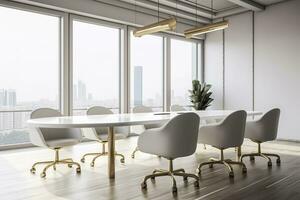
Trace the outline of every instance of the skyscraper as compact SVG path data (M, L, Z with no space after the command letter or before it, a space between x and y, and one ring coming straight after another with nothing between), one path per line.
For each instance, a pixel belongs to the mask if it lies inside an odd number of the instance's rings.
M78 99L78 94L77 85L75 84L73 84L73 101L77 101Z
M135 66L134 69L134 106L142 105L143 103L142 95L143 85L143 67L141 66Z
M16 91L12 89L4 90L6 89L1 89L0 92L0 106L7 106L12 107L16 106L17 101L16 98L17 98L16 95Z
M6 95L7 93L7 106L12 107L16 106L16 100L17 102L16 97L16 91L12 89L8 89Z
M1 89L0 92L0 106L5 106L7 104L6 91L7 90Z
M85 102L87 98L86 86L85 83L79 80L78 83L78 100L82 102Z

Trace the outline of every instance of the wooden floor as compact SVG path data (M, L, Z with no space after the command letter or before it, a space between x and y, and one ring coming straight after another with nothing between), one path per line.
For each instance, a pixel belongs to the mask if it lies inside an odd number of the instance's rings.
M248 169L248 174L243 176L240 167L234 168L235 176L232 180L228 178L228 174L225 168L221 166L215 166L212 170L206 167L203 171L200 183L200 189L195 189L191 179L185 184L181 178L177 178L178 196L173 196L171 192L172 183L169 177L158 177L155 182L148 181L148 190L145 192L140 189L140 184L144 176L152 172L153 168L167 168L167 161L156 157L138 152L134 160L130 158L131 151L135 148L136 142L136 137L116 142L116 147L119 153L124 153L126 157L126 163L121 165L119 161L116 162L116 180L110 181L107 176L107 158L97 160L94 168L89 166L90 158L82 166L82 171L81 175L77 175L74 169L70 169L65 166L58 166L57 171L49 170L46 179L40 179L39 174L41 168L37 168L37 174L33 175L29 172L32 162L51 159L55 156L51 150L36 148L31 148L7 151L0 151L0 199L4 200L23 199L21 200L34 199L38 200L47 199L76 199L81 200L98 199L102 200L109 199L118 199L122 200L131 199L137 200L142 199L155 199L159 200L176 199L260 199L300 199L300 145L296 143L282 142L274 142L263 145L263 151L281 154L282 159L282 163L279 168L273 161L273 167L269 169L265 160L258 158L255 163L251 163L248 159L244 159ZM189 172L194 172L199 162L206 161L209 157L218 156L218 151L210 147L204 150L202 145L199 145L196 154L186 158L179 159L174 162L175 168L184 168ZM87 142L62 151L62 157L72 157L78 161L83 154L87 152L96 151L101 149L99 144ZM250 142L246 141L243 150L244 153L253 151L255 146ZM235 159L235 154L234 150L227 150L224 155L228 158Z

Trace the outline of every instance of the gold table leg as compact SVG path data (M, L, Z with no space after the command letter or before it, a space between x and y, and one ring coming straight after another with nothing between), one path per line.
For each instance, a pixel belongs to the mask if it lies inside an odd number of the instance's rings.
M113 127L109 127L108 130L108 174L110 179L114 179L115 177L115 140L114 129Z

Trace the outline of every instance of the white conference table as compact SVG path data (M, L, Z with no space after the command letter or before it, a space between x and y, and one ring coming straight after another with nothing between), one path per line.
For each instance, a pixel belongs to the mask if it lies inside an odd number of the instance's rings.
M181 113L188 112L194 112L198 114L201 121L214 119L215 120L222 119L224 118L234 111L230 110L208 110L204 111L193 111L171 112L147 113L135 113L117 114L101 115L69 116L55 117L43 118L31 119L27 121L30 128L81 128L104 127L108 127L108 174L109 178L114 179L115 177L115 144L114 127L119 126L128 126L150 124L167 122L175 116ZM254 116L261 115L263 112L255 111L247 111L247 116Z

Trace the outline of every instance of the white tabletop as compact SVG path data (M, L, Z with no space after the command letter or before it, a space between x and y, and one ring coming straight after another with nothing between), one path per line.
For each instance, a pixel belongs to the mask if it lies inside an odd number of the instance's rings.
M178 114L185 112L194 112L199 115L201 120L214 119L220 119L224 118L234 111L230 110L207 110L205 111L192 111L174 112L144 113L132 113L120 114L98 115L71 116L55 117L45 118L31 119L27 121L29 127L55 128L78 128L97 127L120 126L124 126L137 125L157 123L161 122L165 122L171 119ZM248 116L252 116L261 115L263 112L255 111L247 111Z

